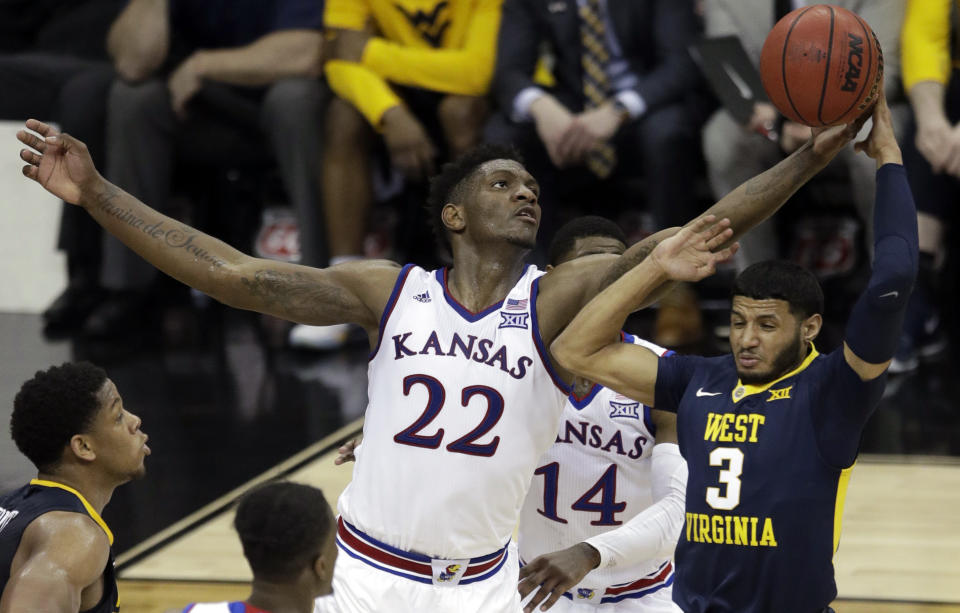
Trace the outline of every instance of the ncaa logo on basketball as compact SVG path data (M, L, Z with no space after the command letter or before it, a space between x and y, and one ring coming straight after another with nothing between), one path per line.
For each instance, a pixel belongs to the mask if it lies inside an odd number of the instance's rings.
M641 403L637 402L628 403L611 401L610 404L612 410L609 415L610 418L623 418L640 420L639 410L640 404Z
M848 68L844 78L844 82L840 89L846 92L854 92L857 88L857 82L861 75L861 70L863 63L863 39L852 33L848 33L849 43L848 59L847 60Z
M529 313L515 313L500 311L501 321L498 327L499 329L508 328L513 328L528 329L528 325Z

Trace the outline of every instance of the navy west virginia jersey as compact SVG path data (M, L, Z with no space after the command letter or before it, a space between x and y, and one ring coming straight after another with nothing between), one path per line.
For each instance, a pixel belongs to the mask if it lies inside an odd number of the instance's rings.
M677 411L679 446L690 470L686 495L686 521L677 547L674 599L686 613L820 613L837 596L832 559L838 544L845 492L865 421L883 394L885 375L864 383L846 363L842 348L823 356L813 348L801 365L773 382L757 386L740 384L732 354L719 357L676 356L660 360L654 400L658 409Z
M10 576L11 565L21 540L23 533L32 521L43 514L56 511L74 512L88 515L103 528L112 546L113 535L96 510L74 489L55 482L33 479L29 484L0 496L0 593L5 588ZM98 604L82 613L115 613L119 610L118 593L114 569L114 557L112 547L103 575L103 595Z

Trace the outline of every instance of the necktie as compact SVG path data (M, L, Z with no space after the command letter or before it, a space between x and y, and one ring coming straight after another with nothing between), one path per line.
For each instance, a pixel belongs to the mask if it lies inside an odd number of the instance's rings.
M606 42L606 28L599 0L586 0L580 8L581 27L583 87L587 109L595 108L601 105L608 99L610 91L609 79L606 69L610 56ZM602 179L609 176L616 164L616 151L610 143L604 143L594 148L587 154L586 165L597 177Z

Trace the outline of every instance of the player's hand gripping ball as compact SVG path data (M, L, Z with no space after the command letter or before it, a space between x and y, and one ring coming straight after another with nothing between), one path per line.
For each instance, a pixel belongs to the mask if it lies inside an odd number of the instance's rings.
M883 68L882 50L874 32L866 22L853 12L831 5L814 5L795 10L786 15L776 24L767 37L762 50L760 68L763 85L771 101L783 115L794 121L814 127L838 125L850 123L869 110L878 98L882 86Z

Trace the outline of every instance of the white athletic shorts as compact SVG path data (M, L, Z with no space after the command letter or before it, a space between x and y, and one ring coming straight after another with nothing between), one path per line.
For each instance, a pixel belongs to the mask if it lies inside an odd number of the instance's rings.
M519 567L515 544L511 543L507 549L507 558L496 573L482 580L464 585L439 585L419 582L375 567L350 555L342 546L335 565L332 595L319 598L315 601L314 613L517 613L521 611L520 598L517 590Z

